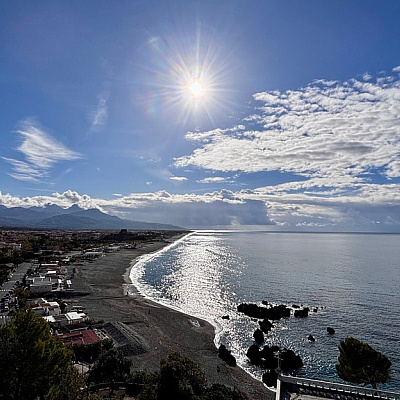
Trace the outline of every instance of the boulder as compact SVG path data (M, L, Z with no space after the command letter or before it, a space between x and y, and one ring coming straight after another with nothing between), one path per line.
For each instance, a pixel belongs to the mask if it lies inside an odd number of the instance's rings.
M263 343L264 341L264 334L262 330L258 329L256 329L253 334L253 336L254 340L258 343Z
M303 362L300 356L297 355L291 350L285 348L281 351L280 355L281 359L281 368L284 370L294 371L299 369L303 366Z
M229 320L230 319L229 315L226 315L222 316L222 319Z
M314 339L313 335L310 334L308 337L308 341L313 342L315 342L315 337Z
M249 359L252 364L256 365L260 365L262 361L262 359L259 347L255 344L254 344L250 346L246 353L246 355Z
M309 312L309 308L307 307L305 307L305 308L297 310L294 311L294 316L298 318L304 318L308 316Z
M236 361L235 357L231 354L231 351L226 348L225 345L220 345L218 352L219 357L224 361L230 366L235 367L236 365Z
M277 368L278 364L278 361L276 357L277 352L280 348L276 346L264 346L262 350L260 351L260 355L262 359L262 366L267 369L273 369Z
M282 304L280 305L274 306L268 309L269 310L269 314L267 318L271 320L278 320L284 318L290 317L290 308Z
M262 375L262 381L266 386L271 387L276 387L277 383L277 372L274 370L269 370Z
M274 325L267 319L263 319L265 320L259 321L259 323L260 329L265 333L269 333L269 332L273 327Z
M327 327L327 333L330 334L334 334L335 333L335 329L331 327Z

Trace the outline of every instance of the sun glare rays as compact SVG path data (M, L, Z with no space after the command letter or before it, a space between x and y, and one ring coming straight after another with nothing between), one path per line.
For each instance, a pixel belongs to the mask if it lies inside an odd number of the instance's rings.
M227 111L229 100L229 74L231 70L229 60L230 55L228 51L224 51L222 46L218 47L215 44L215 38L202 38L199 31L191 42L188 36L181 38L168 36L162 37L153 37L147 42L152 52L151 66L148 70L147 83L151 89L149 93L149 99L160 108L168 115L175 118L185 126L190 120L197 124L203 122L213 122L216 115Z

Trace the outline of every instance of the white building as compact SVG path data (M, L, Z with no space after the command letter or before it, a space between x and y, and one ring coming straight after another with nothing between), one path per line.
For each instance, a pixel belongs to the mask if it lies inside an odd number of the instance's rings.
M42 278L34 278L34 282L30 284L30 288L29 289L32 294L37 293L42 293L51 292L53 287L52 282L50 279Z
M88 318L86 314L82 312L77 312L71 311L73 312L66 313L65 315L68 321L68 324L78 324L83 322L87 320Z

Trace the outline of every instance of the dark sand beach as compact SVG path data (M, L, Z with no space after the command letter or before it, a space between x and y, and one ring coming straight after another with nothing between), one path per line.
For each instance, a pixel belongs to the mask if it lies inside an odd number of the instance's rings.
M173 351L178 351L198 363L210 383L221 383L233 388L237 387L251 399L262 400L274 398L274 394L239 367L230 367L218 357L218 352L214 342L214 327L207 322L173 310L151 301L138 294L126 295L126 284L130 284L129 273L131 261L144 254L155 252L165 246L165 242L143 243L134 249L125 249L109 254L92 262L86 262L81 265L74 265L76 272L72 280L74 291L87 294L73 297L73 304L83 306L90 318L99 321L104 321L106 330L131 360L135 370L155 371L159 368L160 361Z

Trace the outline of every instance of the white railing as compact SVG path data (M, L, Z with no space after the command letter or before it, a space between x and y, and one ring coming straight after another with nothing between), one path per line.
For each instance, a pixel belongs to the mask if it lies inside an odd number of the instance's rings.
M289 376L281 375L279 377L282 383L289 383L305 389L335 393L335 394L339 393L351 395L361 396L366 398L370 398L394 400L400 400L400 393L388 391L384 391L370 388L353 386L344 384L330 382Z

